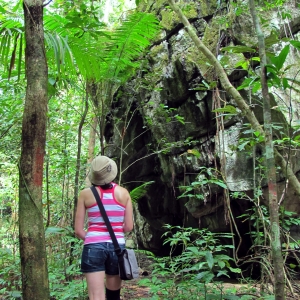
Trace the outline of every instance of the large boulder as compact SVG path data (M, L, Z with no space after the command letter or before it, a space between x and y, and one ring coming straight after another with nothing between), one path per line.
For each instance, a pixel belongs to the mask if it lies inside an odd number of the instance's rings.
M236 223L241 235L249 231L249 224L236 217L244 213L253 206L253 193L255 186L263 187L262 203L268 205L266 190L266 182L261 170L257 170L257 161L265 155L262 143L254 144L260 138L255 135L240 112L220 118L213 110L226 105L235 106L234 101L223 92L214 69L195 46L166 1L140 1L140 10L156 12L161 22L162 31L158 40L154 43L146 57L142 72L124 86L116 93L111 111L114 122L108 131L106 154L121 160L120 181L131 190L144 182L154 181L145 195L135 203L136 236L140 247L162 254L162 238L165 224L205 227L215 232L230 231L230 215ZM240 85L246 73L240 67L236 69L236 63L249 60L249 53L230 53L222 52L222 47L238 45L257 47L254 27L249 13L245 10L238 16L232 12L232 7L219 5L220 1L180 1L186 14L200 37L210 49L222 62L230 79L235 86ZM281 138L290 131L289 111L278 109L284 102L293 105L293 123L299 114L299 109L287 95L287 91L275 90L274 95L285 95L284 101L280 97L274 97L272 117L275 125L281 124L274 129L274 138ZM245 89L241 94L253 109L259 121L263 124L262 98L259 92ZM291 10L290 19L282 24L277 24L279 33L287 25L290 35L296 35L300 26L299 11ZM283 202L286 208L300 215L299 200L289 187L285 192ZM280 151L291 158L291 164L296 174L300 170L299 155L297 151L286 152L283 146ZM282 172L278 172L279 191L283 191L287 184ZM298 63L286 70L294 77L298 76ZM280 50L285 46L279 42L273 41L271 48ZM267 28L266 33L270 39L274 33ZM291 52L294 57L299 61L299 53ZM270 22L274 22L274 14L269 14ZM195 187L188 193L186 187ZM223 188L222 181L227 185L227 189ZM296 228L294 234L299 234Z

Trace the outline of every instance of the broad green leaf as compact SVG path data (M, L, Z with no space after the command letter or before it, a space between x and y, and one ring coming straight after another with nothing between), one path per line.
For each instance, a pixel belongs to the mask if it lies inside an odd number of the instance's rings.
M254 82L252 86L252 92L254 93L258 92L261 88L261 84L260 80L258 80Z
M200 152L198 150L194 149L190 149L186 151L188 152L186 153L188 153L192 154L198 158L202 157L201 156Z
M6 14L6 10L0 5L0 13L4 14L2 15Z
M290 44L299 50L300 50L300 41L292 40L291 39Z
M214 259L211 252L209 251L207 251L206 254L206 258L209 268L212 269L214 264Z
M22 6L23 1L19 0L15 6L14 6L12 10L13 12L17 12L17 11L20 6L21 4Z
M268 48L275 44L279 42L278 35L274 33L271 34L271 35L265 38L265 47Z
M240 300L243 298L238 297L240 296L232 295L225 295L223 299L226 300ZM252 295L251 297L253 298Z
M198 255L200 252L199 253L199 248L197 247L187 247L187 250L191 251L193 253Z
M282 80L283 88L286 89L290 87L289 82L288 84L288 79L286 78L282 78Z
M275 296L273 295L265 295L263 299L264 300L275 300ZM248 297L250 298L246 298L244 298L248 300L249 299L249 300L253 298ZM244 300L243 298L242 300Z
M232 46L224 47L220 50L223 51L227 51L233 53L243 53L247 52L254 53L257 51L255 49L250 47L238 45L239 46Z
M66 231L66 229L57 227L47 227L45 233L46 235L53 234L60 234Z
M241 269L240 268L236 268L228 267L229 268L231 272L237 273L241 273Z
M218 272L216 276L217 277L223 276L227 276L229 278L231 277L229 276L227 271L226 270L222 270Z
M282 68L284 63L285 63L286 59L287 56L290 50L290 46L288 45L286 45L281 51L279 55L270 58L272 63L273 63L278 71Z
M219 265L222 270L226 265L224 261L218 260L218 265Z
M237 114L237 112L236 107L235 107L231 105L227 105L221 108L214 109L213 112L228 113L233 114Z
M237 90L241 90L245 88L247 88L253 86L255 82L259 82L260 79L257 75L256 77L252 77L246 78L243 82L237 89Z
M218 180L212 180L214 179L210 180L211 182L215 184L220 186L221 187L225 189L227 189L227 185L222 181Z
M212 273L209 271L205 271L203 272L198 273L196 277L197 279L201 279L205 277L210 274Z
M22 293L19 291L15 290L10 292L9 291L10 295L13 299L20 298L22 297Z

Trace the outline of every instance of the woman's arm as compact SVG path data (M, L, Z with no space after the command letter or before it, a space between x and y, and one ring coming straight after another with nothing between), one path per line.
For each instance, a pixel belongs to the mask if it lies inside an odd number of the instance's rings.
M84 229L84 223L85 219L86 211L84 200L85 190L84 190L80 192L77 204L77 208L75 218L75 235L79 238L83 240L85 239L86 232Z
M128 195L128 199L126 204L125 213L123 228L124 232L128 232L132 230L133 228L133 210L131 198L128 192L127 191Z

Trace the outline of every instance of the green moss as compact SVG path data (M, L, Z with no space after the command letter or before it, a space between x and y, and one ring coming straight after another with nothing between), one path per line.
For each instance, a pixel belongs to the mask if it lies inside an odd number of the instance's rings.
M208 16L214 14L218 6L217 0L211 1L213 0L201 0L203 1L199 1L200 8L200 12L202 17Z
M161 10L161 24L165 29L170 30L177 24L180 22L178 17L176 13L172 10L168 9L164 8L166 9ZM195 3L189 3L191 4L184 5L182 8L182 10L185 15L188 19L192 18L196 18L198 15ZM162 3L166 2L161 0Z
M198 15L197 8L196 10L196 5L195 3L191 3L187 5L182 8L182 10L185 15L188 19L192 18L196 18Z
M167 0L157 0L154 5L154 8L159 9L160 9L165 6L170 4L168 2Z
M162 18L160 23L162 27L168 30L170 30L175 27L176 24L179 23L179 19L176 13L171 10L168 9L168 10L165 9L161 11L161 16Z
M167 65L169 61L169 57L164 45L162 44L161 44L151 48L151 51L149 52L150 60L152 60L155 64L153 67L153 72L156 73L156 72L161 73L163 67Z
M155 0L140 0L138 7L137 5L137 10L139 11L146 12L150 12L152 8L153 4L155 4Z
M140 1L138 7L137 5L137 10L143 12L145 12L147 8L147 1Z
M208 62L207 58L200 52L196 46L192 46L194 47L189 48L186 57L188 62L192 62L196 64L201 73L205 78L209 82L213 81L215 76L214 68ZM205 32L202 40L205 46L214 54L216 54L216 50L219 39L220 25L216 17L211 24L206 26Z
M155 57L160 53L164 51L164 45L162 44L158 44L160 45L153 46L151 49L150 55L151 57Z

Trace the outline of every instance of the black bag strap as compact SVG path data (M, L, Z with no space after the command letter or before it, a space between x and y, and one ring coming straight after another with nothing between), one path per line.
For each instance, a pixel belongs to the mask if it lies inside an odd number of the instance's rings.
M95 186L92 186L91 189L97 202L99 208L101 213L101 215L104 220L114 245L115 251L117 255L121 254L121 250L120 248L114 232L112 228L111 224L109 220L102 202Z

